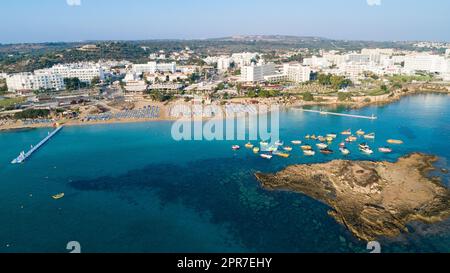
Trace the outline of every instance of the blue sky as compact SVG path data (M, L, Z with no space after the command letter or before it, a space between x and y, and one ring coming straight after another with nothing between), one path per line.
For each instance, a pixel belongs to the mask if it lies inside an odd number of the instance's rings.
M0 43L100 40L127 40L173 38L182 39L219 37L242 34L276 34L306 36L318 36L337 39L386 40L427 40L450 41L450 1L444 0L277 0L34 0L2 0L0 4L1 9L0 24Z

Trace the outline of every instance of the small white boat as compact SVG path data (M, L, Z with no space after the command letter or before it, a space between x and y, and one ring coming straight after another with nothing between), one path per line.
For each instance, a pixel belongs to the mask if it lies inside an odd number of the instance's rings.
M329 134L327 134L327 137L330 137L334 139L337 138L337 134L333 133Z
M379 150L379 152L384 153L392 153L393 150L391 148L387 147L381 147L377 150Z
M351 129L347 129L349 130L346 130L340 133L343 135L351 135L352 133L351 134Z
M320 149L324 149L328 148L328 145L324 143L319 143L315 145Z
M362 136L360 135L365 135L365 132L361 129L359 129L356 133L356 134Z
M399 145L404 143L402 140L390 139L386 141L391 144L395 144Z
M373 154L373 150L372 150L369 148L362 148L360 149L361 151L362 152L369 155L372 154Z
M349 155L350 153L350 152L347 148L343 147L342 147L339 149L343 155Z
M299 145L303 142L299 140L294 140L290 142L295 145Z
M245 144L245 146L247 149L251 149L255 146L253 144L249 142L250 143Z
M359 143L359 148L362 149L370 149L370 145L369 147L366 143L361 143L360 145Z
M240 146L238 145L233 145L232 148L232 150L236 150L235 151L240 149Z
M289 146L285 146L284 148L283 146L283 150L290 152L294 149L293 148Z
M275 144L277 146L283 146L284 144L284 142L280 141L276 141Z
M339 145L340 148L344 148L346 146L345 142L341 142Z
M269 154L261 154L260 156L265 159L270 159L268 160L272 159L273 156Z
M266 141L261 141L260 144L262 146L267 146L269 143Z
M364 135L364 138L367 139L375 139L375 133L372 133Z
M314 156L315 155L315 151L311 150L305 150L303 151L305 156Z

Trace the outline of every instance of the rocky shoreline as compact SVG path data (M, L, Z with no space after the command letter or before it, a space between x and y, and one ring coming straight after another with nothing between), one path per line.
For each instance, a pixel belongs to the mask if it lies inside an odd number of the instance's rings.
M269 190L288 190L305 194L330 206L329 214L338 222L342 224L358 238L367 241L371 241L381 237L394 237L408 232L407 224L413 221L419 221L427 223L435 223L450 217L450 190L444 186L438 178L428 178L428 173L434 169L433 164L438 160L436 156L415 153L399 159L396 163L384 162L358 161L335 160L327 163L307 165L293 165L275 174L268 174L256 173L255 175L263 187Z

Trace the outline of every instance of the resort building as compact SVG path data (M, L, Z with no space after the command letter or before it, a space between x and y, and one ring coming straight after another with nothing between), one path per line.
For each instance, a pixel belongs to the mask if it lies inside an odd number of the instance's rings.
M274 75L276 70L274 63L262 64L261 63L256 65L255 64L248 66L243 66L241 69L241 81L244 82L261 82L265 80L264 78L265 76Z
M75 63L71 64L59 64L52 67L48 69L36 70L34 74L50 74L62 77L63 78L78 78L82 82L90 84L94 78L99 78L100 80L104 80L104 71L102 67L98 64L84 63Z
M305 82L309 81L311 76L311 71L312 71L310 67L304 66L300 64L284 64L283 69L283 74L286 75L287 79L294 82L298 83Z
M325 68L330 66L330 62L326 59L327 58L314 56L310 58L306 58L303 60L303 64L306 66L310 66L316 68Z
M232 54L231 58L234 63L239 67L249 66L253 63L251 62L256 62L259 55L260 54L256 53L245 52L243 53L238 53Z
M23 73L15 74L10 76L6 78L8 88L10 91L15 92L22 90L61 90L65 89L64 78L56 74L51 73L43 71L40 71L34 74L32 73Z
M137 74L148 73L164 72L168 72L175 73L176 71L176 64L175 62L169 63L165 63L149 62L146 64L134 64L133 67L133 72Z
M445 73L447 70L447 60L443 56L427 54L421 54L417 55L407 56L405 60L404 70L408 73L413 73L417 71L425 71L433 73Z
M232 59L228 57L221 57L217 59L217 69L220 71L225 71L229 69L231 65L232 61Z

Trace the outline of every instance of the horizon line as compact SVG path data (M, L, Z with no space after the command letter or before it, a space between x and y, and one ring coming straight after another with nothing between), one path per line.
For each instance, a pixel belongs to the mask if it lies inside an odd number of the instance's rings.
M383 40L361 39L342 39L330 38L319 36L309 35L301 36L295 35L273 34L238 34L236 35L218 37L190 38L157 38L135 39L97 39L75 40L69 40L65 41L61 40L32 42L33 41L23 42L0 42L0 45L4 46L13 45L41 44L56 44L60 43L71 44L81 43L100 42L135 42L158 41L183 41L187 42L192 41L224 40L228 39L238 41L237 37L247 38L256 37L266 38L270 37L293 38L312 38L324 40L335 41L367 42L374 42L378 43L389 42L393 43L408 42L410 43L415 42L429 42L446 43L450 43L450 41L444 40L423 40L417 39ZM283 39L278 40L283 42Z

